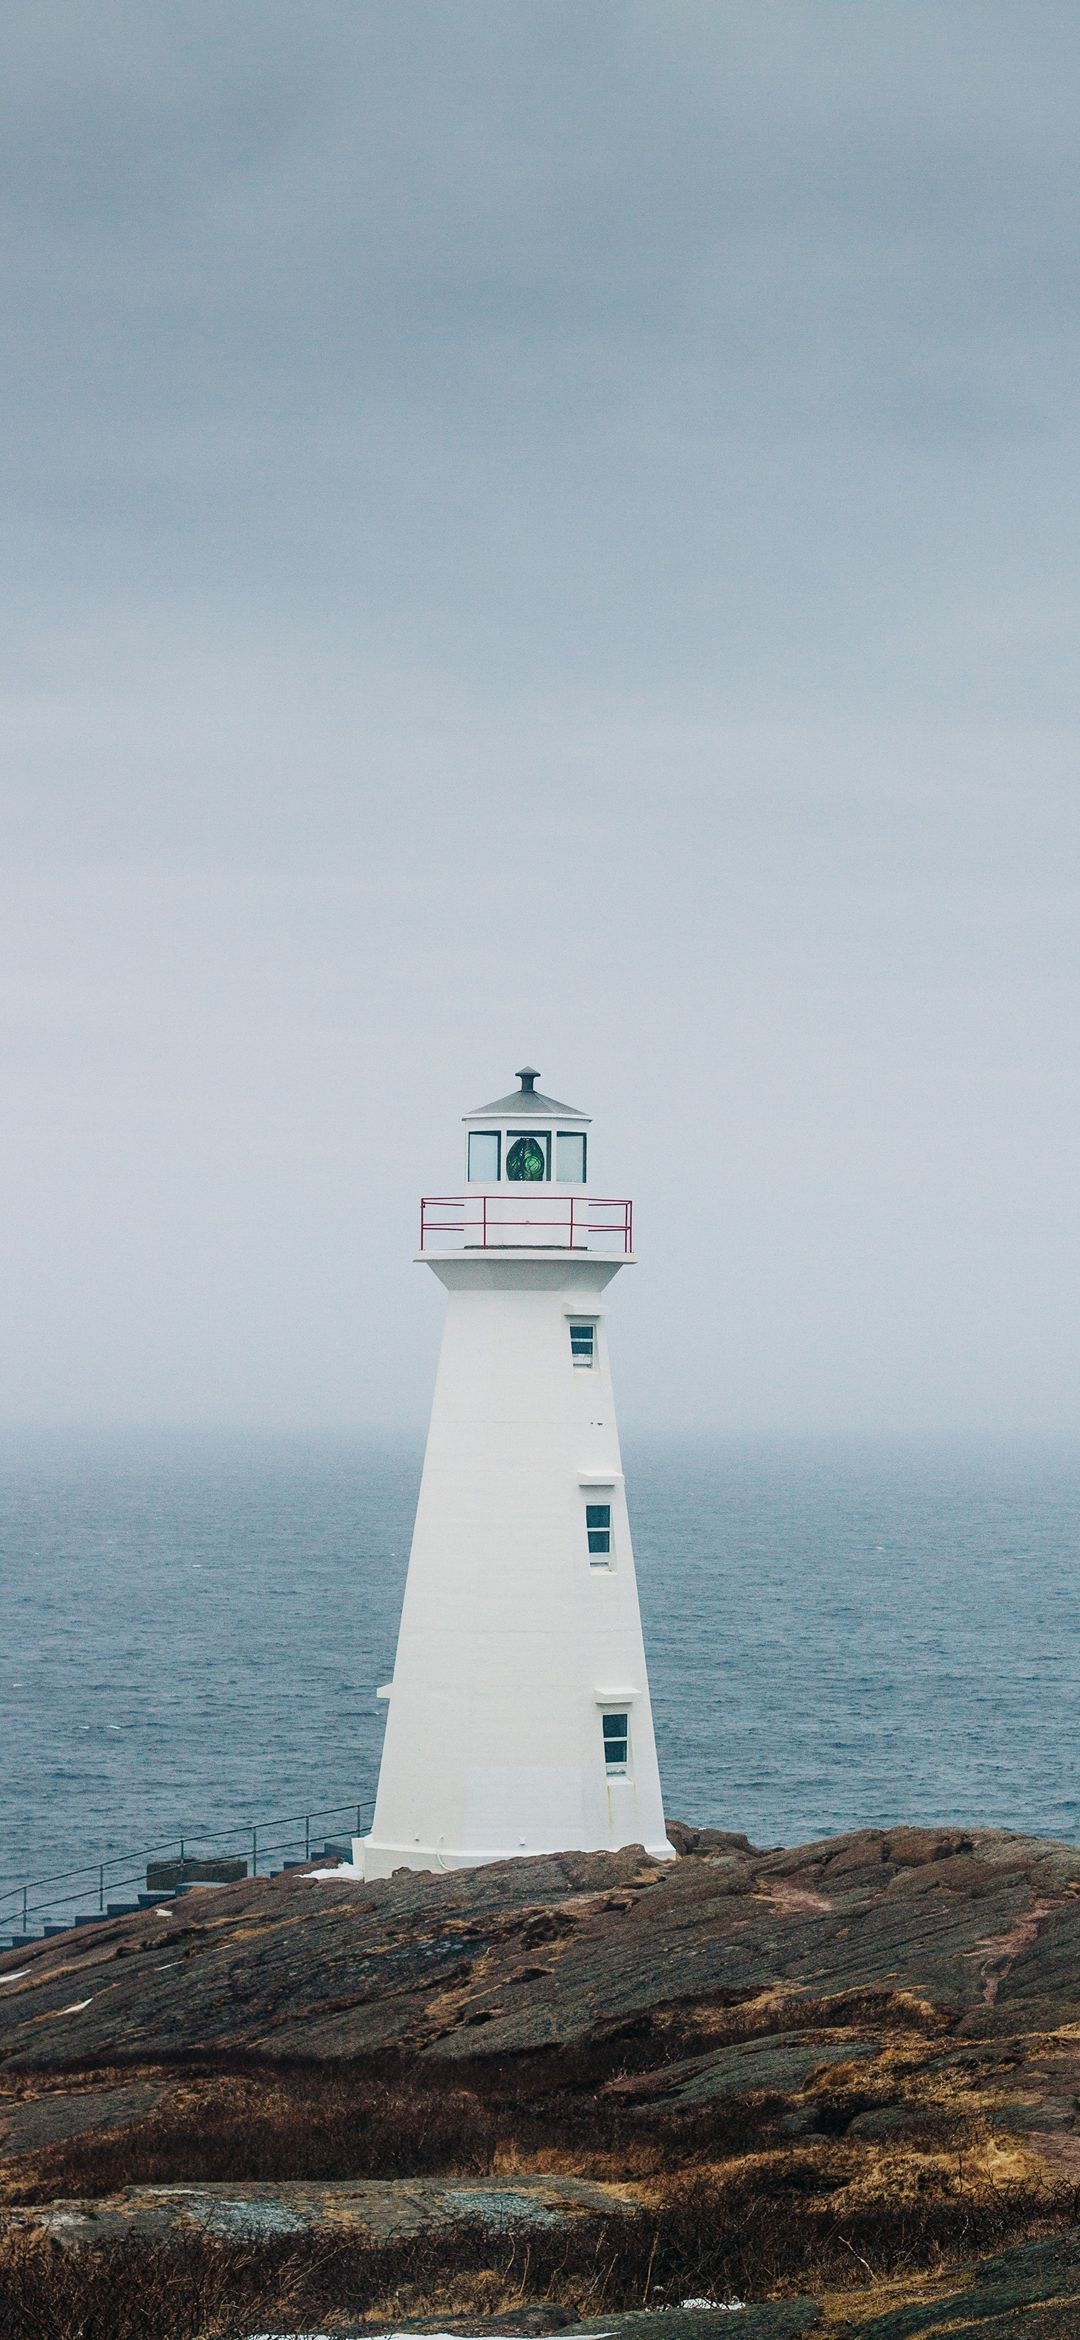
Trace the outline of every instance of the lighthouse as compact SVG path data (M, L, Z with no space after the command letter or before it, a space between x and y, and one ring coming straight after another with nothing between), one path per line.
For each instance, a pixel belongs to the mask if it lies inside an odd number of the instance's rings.
M607 1294L620 1268L633 1262L631 1202L595 1193L589 1181L590 1116L541 1092L534 1068L524 1067L518 1089L466 1115L464 1194L423 1199L418 1258L446 1288L448 1302L392 1681L378 1693L389 1705L372 1831L354 1849L368 1879L399 1869L448 1870L514 1857L642 1844L655 1859L674 1857L665 1832L636 1582L608 1356Z

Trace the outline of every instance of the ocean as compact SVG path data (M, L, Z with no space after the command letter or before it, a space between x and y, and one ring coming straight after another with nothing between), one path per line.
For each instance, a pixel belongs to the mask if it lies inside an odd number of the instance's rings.
M628 1439L625 1459L666 1807L671 1816L747 1832L758 1844L793 1843L866 1824L957 1820L1080 1837L1076 1728L1080 1704L1080 1455L1048 1450L732 1442L667 1445ZM390 1675L421 1455L420 1444L241 1436L9 1437L0 1440L0 1725L3 1749L0 1880L28 1880L182 1834L370 1800L383 1724L373 1690Z

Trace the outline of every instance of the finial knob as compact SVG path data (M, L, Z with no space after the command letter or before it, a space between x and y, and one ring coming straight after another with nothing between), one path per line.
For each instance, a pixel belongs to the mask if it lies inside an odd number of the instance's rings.
M535 1068L527 1067L519 1069L516 1076L520 1081L522 1093L528 1095L534 1092L539 1073Z

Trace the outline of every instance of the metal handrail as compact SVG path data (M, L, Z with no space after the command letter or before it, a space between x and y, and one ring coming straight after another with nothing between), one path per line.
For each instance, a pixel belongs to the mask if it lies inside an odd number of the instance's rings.
M520 1195L474 1193L426 1196L421 1199L420 1250L425 1251L428 1234L458 1233L476 1238L469 1248L486 1249L506 1248L506 1230L536 1228L567 1236L566 1249L582 1248L577 1238L599 1234L622 1242L624 1255L633 1249L633 1201L590 1194L577 1196L546 1192L534 1198L548 1207L540 1216L513 1214L507 1205L527 1200L527 1190ZM529 1248L527 1236L521 1248ZM593 1216L604 1212L615 1216Z
M304 1844L303 1859L311 1859L312 1824L355 1818L355 1831L358 1835L373 1806L370 1800L289 1815L274 1815L262 1821L239 1823L219 1828L212 1825L188 1827L180 1834L151 1845L126 1849L101 1861L23 1882L0 1882L0 1927L26 1932L30 1919L96 1894L99 1915L105 1911L107 1894L144 1881L147 1861L174 1853L181 1862L195 1849L201 1857L209 1846L240 1837L251 1850L251 1876L258 1876L259 1860ZM47 1885L64 1885L70 1880L81 1880L72 1890L35 1899ZM133 1861L138 1864L133 1873L117 1876L112 1871ZM302 1830L304 1834L280 1835L279 1830Z

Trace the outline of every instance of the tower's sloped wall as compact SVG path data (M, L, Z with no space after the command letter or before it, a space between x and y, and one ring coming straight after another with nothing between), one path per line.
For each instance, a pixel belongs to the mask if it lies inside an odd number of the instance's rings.
M600 1257L504 1260L457 1257L432 1261L449 1301L407 1581L373 1830L363 1852L368 1876L386 1875L396 1866L450 1868L528 1853L605 1849L636 1842L667 1855L633 1560L608 1359L602 1295L618 1264ZM627 1769L621 1776L605 1762L604 1709L630 1715ZM589 1553L585 1506L598 1500L611 1508L611 1550L606 1559ZM572 1364L570 1322L596 1319L595 1363L585 1371Z

